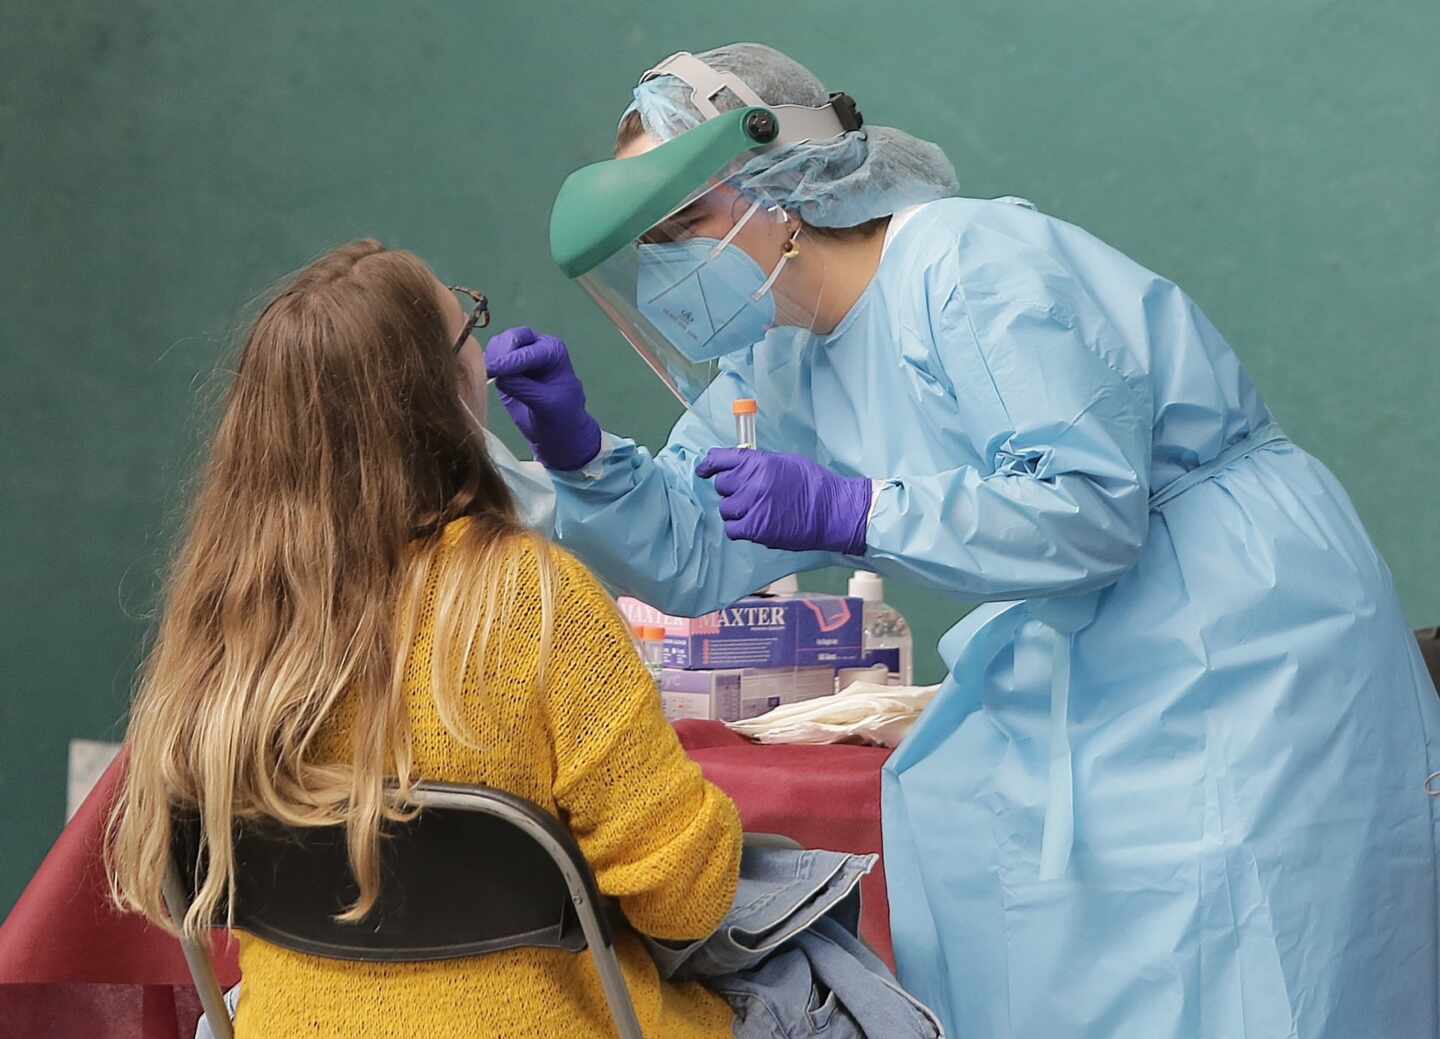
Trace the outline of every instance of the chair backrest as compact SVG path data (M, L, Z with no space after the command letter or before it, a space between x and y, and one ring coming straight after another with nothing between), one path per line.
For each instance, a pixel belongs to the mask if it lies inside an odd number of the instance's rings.
M493 789L426 783L415 790L423 810L412 822L388 828L382 842L382 880L378 905L359 925L338 923L333 918L357 897L342 828L292 828L263 823L243 826L236 839L236 926L278 946L312 955L351 960L420 961L480 955L527 945L581 952L588 944L570 890L577 881L592 906L603 907L591 872L571 834L558 821L528 801ZM180 817L173 828L176 863L194 864L199 833L196 819ZM180 866L187 901L193 896L191 871ZM603 939L610 944L607 913L598 912Z
M425 782L415 785L412 798L422 809L413 821L387 828L382 844L381 886L377 906L358 924L338 924L334 918L357 894L342 828L293 828L264 823L242 825L236 839L235 926L273 944L310 955L348 960L415 962L474 956L520 947L552 948L593 955L618 1034L626 1039L642 1035L613 947L612 905L598 893L593 873L570 832L559 821L528 800L490 788ZM168 881L172 915L181 916L193 898L199 826L195 816L177 815L173 822L172 856L175 866ZM185 950L211 1022L221 1014L213 972L199 944L187 941Z
M1440 628L1419 629L1415 633L1424 659L1428 667L1432 681L1438 690L1440 690Z

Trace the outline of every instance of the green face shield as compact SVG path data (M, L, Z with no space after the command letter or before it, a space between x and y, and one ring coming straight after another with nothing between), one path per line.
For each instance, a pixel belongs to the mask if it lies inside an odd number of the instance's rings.
M696 402L718 372L721 356L751 347L780 325L809 331L824 273L818 258L810 259L806 278L780 278L790 258L799 253L800 226L775 203L738 190L725 177L777 137L777 120L766 108L730 111L640 155L593 164L572 174L563 185L552 212L551 247L556 263L582 286L656 375L688 407Z

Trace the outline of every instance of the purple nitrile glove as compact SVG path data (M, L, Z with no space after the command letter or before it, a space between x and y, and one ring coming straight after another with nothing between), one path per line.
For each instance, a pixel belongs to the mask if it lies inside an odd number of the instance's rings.
M557 338L538 334L526 327L511 328L491 338L485 349L485 361L489 376L493 378L502 404L532 448L535 458L552 471L573 471L584 467L600 453L601 431L597 421L586 412L584 387L575 373L565 344Z
M730 539L753 541L772 548L794 551L823 550L851 555L863 555L873 484L868 478L845 477L802 456L745 449L710 449L695 469L701 478L714 478L714 487L722 497L720 512Z

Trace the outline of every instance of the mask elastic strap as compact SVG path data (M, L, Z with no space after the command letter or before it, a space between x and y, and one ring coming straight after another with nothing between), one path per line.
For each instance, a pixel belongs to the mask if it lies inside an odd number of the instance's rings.
M464 397L457 395L457 398L463 409L474 423L478 432L486 429L485 424L479 418Z
M709 255L710 260L717 257L733 240L758 210L762 204L757 199L742 216L725 236L717 242L716 246L712 249Z
M780 275L789 259L798 254L799 250L796 241L800 233L801 228L797 226L783 248L781 257L767 279L752 295L752 299L758 302L771 288Z

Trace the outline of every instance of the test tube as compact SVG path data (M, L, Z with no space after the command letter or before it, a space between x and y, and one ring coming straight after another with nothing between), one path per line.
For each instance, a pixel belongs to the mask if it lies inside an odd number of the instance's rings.
M735 418L736 428L737 447L743 449L757 449L756 421L758 412L758 404L754 399L742 398L734 401L732 409Z

